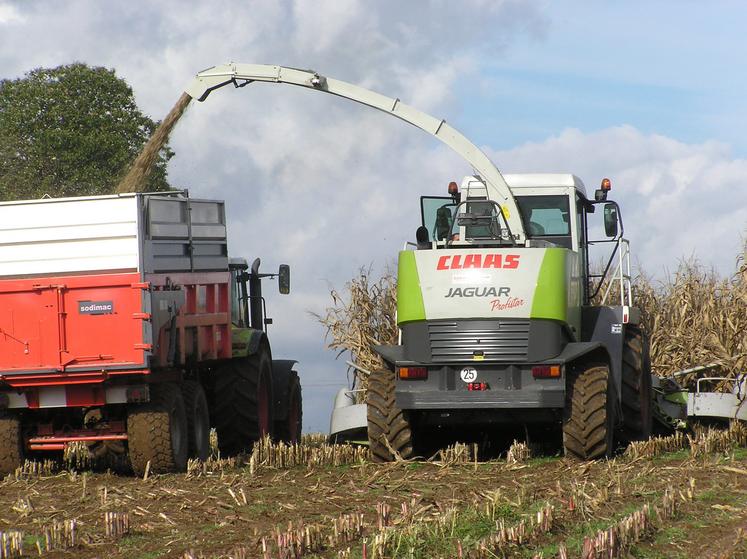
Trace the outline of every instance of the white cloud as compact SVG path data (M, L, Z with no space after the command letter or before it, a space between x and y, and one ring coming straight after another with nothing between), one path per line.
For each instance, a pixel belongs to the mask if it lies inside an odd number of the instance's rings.
M688 144L656 134L645 134L629 126L621 126L590 133L569 129L543 142L526 144L510 150L492 153L494 160L503 165L502 171L518 172L536 170L571 172L583 178L590 196L603 177L611 178L613 185L611 197L620 203L627 237L631 240L632 250L643 270L658 276L677 267L678 259L692 257L724 274L733 273L735 257L741 252L747 217L747 159L734 158L728 145L714 141L697 144Z
M23 23L26 20L21 15L19 11L16 7L11 4L3 2L0 5L0 25L15 24Z

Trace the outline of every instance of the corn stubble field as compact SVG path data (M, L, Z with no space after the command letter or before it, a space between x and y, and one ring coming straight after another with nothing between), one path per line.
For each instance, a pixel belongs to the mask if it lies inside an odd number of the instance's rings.
M445 557L482 558L747 557L747 427L735 424L728 430L698 429L631 445L612 460L579 464L557 456L534 456L524 443L515 443L499 460L477 461L474 447L456 444L427 461L371 464L366 447L328 445L322 435L309 435L297 447L261 441L250 455L225 459L216 454L205 462L190 461L187 474L134 477L90 468L85 452L72 447L61 463L30 463L0 483L0 557L211 558L325 558ZM745 370L747 351L747 287L742 270L725 280L686 262L670 280L660 286L640 277L635 285L652 344L652 367L660 376L705 363L718 363L721 376L728 377ZM354 362L369 370L379 366L370 344L387 341L396 334L394 280L389 274L374 280L363 272L340 293L333 291L333 305L320 320L327 326L331 348L349 352Z

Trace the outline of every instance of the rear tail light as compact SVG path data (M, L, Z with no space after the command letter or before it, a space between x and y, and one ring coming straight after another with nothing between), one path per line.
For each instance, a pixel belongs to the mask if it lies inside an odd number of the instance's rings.
M398 369L399 379L417 380L428 379L428 373L427 368L423 367L402 367Z
M560 365L544 365L542 366L536 366L532 367L532 376L535 378L559 378L561 375L561 369Z

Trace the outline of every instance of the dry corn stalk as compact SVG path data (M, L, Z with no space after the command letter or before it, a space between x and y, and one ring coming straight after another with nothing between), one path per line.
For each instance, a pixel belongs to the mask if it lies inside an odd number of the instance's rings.
M529 447L526 443L514 440L507 453L507 464L517 464L525 462L531 458L531 451Z
M44 550L49 551L57 549L65 549L76 546L77 536L76 530L77 528L77 520L72 519L63 521L54 521L51 525L44 527L42 535L44 542Z
M284 469L299 466L305 466L309 468L320 466L335 466L358 463L368 459L369 454L367 447L348 445L336 445L324 444L317 446L310 446L303 444L287 444L283 442L274 442L269 437L265 437L259 441L255 443L249 459L250 471L255 471L259 468L278 469Z
M12 531L0 532L0 559L13 559L23 557L23 532L13 530Z
M104 517L105 533L107 537L117 538L129 533L130 527L129 514L125 512L105 512Z
M327 328L328 348L338 351L338 356L348 351L355 365L369 371L375 371L383 366L382 360L373 350L374 345L396 343L398 332L396 321L396 280L393 274L387 270L379 279L372 279L370 269L360 269L358 275L346 284L344 292L331 289L332 305L326 309L324 316L314 315ZM367 380L364 375L359 375L359 388L366 388Z
M683 261L674 276L657 286L645 276L636 277L634 303L641 308L646 331L650 334L652 371L661 376L669 376L675 372L704 364L717 363L721 366L720 376L730 378L747 371L747 338L744 334L747 330L747 275L745 271L744 261L740 258L737 262L737 272L732 278L723 278L692 261ZM683 380L692 381L694 376Z

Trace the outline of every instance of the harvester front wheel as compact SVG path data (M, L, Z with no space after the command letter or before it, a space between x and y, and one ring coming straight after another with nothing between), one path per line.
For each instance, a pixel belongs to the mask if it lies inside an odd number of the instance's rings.
M0 417L0 477L13 472L24 464L24 444L20 418L13 416Z
M563 445L566 456L582 460L592 460L606 457L611 454L613 442L613 410L609 387L609 370L607 366L595 365L567 373L566 404L563 423Z
M166 383L151 386L149 403L135 406L129 410L127 420L128 448L131 465L136 475L143 475L149 462L151 473L185 472L188 456L188 428L184 402L180 388L176 384Z
M260 347L259 352L251 357L240 359L233 359L217 371L215 383L215 402L213 412L213 423L217 431L219 452L224 456L230 456L251 450L253 444L263 436L270 433L272 422L272 370L270 354L264 347Z
M285 419L281 421L276 421L275 426L275 435L276 439L291 444L300 443L302 430L302 396L300 380L297 372L292 370L289 374L287 392L287 415Z
M197 458L203 461L208 458L210 451L209 435L210 431L210 426L208 406L207 400L203 388L199 382L189 380L182 383L182 390L185 406L188 429L188 454L190 458Z
M626 442L648 439L651 435L653 419L653 403L650 368L649 345L647 338L637 326L628 325L626 329L622 358L622 388L621 401L623 417L622 435Z
M366 400L367 410L368 436L372 458L374 462L388 462L399 458L408 459L413 456L412 429L410 425L402 411L396 406L395 397L395 379L394 372L388 369L375 371L369 376Z

